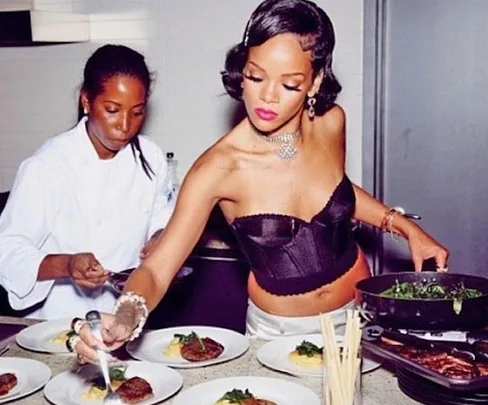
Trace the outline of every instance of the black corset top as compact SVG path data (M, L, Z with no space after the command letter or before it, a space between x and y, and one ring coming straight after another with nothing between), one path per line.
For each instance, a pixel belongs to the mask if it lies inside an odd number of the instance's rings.
M326 205L309 222L289 215L267 213L263 214L256 214L235 218L231 225L258 284L265 290L276 295L288 295L309 292L335 280L345 273L356 262L358 251L351 228L351 221L355 208L355 196L353 186L348 177L345 175L335 189Z

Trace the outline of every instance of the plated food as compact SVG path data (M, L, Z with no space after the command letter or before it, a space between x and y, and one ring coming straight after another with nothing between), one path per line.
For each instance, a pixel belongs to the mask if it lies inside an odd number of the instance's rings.
M54 336L49 339L49 342L56 345L60 345L65 346L67 341L69 338L74 332L70 330L63 330L63 331Z
M323 338L321 334L311 334L309 335L298 335L281 338L268 342L258 349L257 356L259 362L269 368L289 374L299 376L322 377L324 368L323 355ZM379 367L381 364L369 358L367 353L363 353L361 369L362 373L371 371ZM339 335L336 340L340 346L343 342L343 338Z
M89 381L89 387L87 391L81 393L81 398L87 400L101 400L107 395L107 390L103 376L101 372ZM109 370L109 376L113 390L117 390L122 384L127 379L125 375L125 367L110 367Z
M169 356L180 356L189 361L201 361L213 359L221 355L224 350L224 346L210 337L201 337L193 331L187 335L181 334L175 334L173 338L163 352L164 355Z
M25 328L16 335L16 341L19 346L32 351L48 353L61 353L70 354L66 346L66 342L71 332L69 328L72 319L61 318L63 319L50 320L38 323Z
M126 376L126 367L111 367L109 370L109 376L112 389L115 390L125 404L137 404L153 397L153 390L151 384L145 379L139 376L135 376L130 378ZM88 391L80 393L81 399L89 401L99 401L104 399L107 394L107 388L102 374L101 373L89 382L90 385Z
M295 347L295 350L291 351L288 356L291 362L299 366L306 367L323 367L323 347L324 346L320 347L313 343L307 340L303 340L300 344Z
M124 404L141 404L148 405L158 403L175 394L181 387L183 383L183 378L178 372L161 364L142 362L128 361L125 367L111 367L110 372L110 377L113 387L119 395ZM69 371L58 374L45 387L44 394L51 403L58 405L79 405L100 404L106 395L105 385L98 366L92 365L85 365L75 372Z
M30 359L13 357L0 357L0 404L24 397L40 389L48 382L51 376L51 370L43 363L39 361Z
M249 344L247 337L232 330L214 327L198 326L189 326L187 327L178 327L144 332L140 338L128 344L127 351L133 357L140 360L162 363L171 367L186 368L191 368L207 366L231 360L241 355L248 350Z
M310 389L302 385L292 381L273 378L262 377L240 376L212 380L191 387L187 389L174 398L173 405L190 405L194 404L203 405L321 405L321 401L318 396Z
M248 389L243 390L239 389L232 389L224 394L214 405L233 405L231 404L240 405L279 405L275 402L271 401L254 396Z

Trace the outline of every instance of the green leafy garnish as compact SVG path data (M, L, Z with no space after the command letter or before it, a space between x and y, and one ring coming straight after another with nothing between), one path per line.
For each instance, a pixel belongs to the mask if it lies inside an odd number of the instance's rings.
M109 377L111 381L125 381L126 379L125 375L126 367L113 367L109 368Z
M175 334L174 337L179 339L179 342L182 344L186 344L198 338L198 335L194 332L192 331L191 333L187 335L181 334Z
M302 356L313 357L318 354L322 354L323 352L323 348L320 348L316 345L308 341L304 340L300 345L296 346L295 350L299 353L298 354Z
M191 333L187 335L181 334L175 334L174 337L178 338L180 343L184 345L194 340L198 340L201 346L201 351L205 351L207 349L206 348L202 340L198 334L193 331Z
M221 401L227 400L232 404L241 404L243 400L249 399L253 399L254 397L249 391L247 388L245 391L243 391L239 389L234 389L232 390L227 392L218 400Z
M126 379L125 373L126 369L126 367L116 366L114 367L110 367L109 370L109 377L111 381L125 381ZM91 379L91 384L95 387L101 390L107 389L106 388L106 387L104 379L102 374L98 374L92 381Z

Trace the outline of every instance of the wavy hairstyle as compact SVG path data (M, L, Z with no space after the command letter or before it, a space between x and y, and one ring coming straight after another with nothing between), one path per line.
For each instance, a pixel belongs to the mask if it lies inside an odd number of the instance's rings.
M221 74L224 87L229 95L238 100L242 100L242 90L243 70L247 61L250 47L258 46L275 36L281 34L292 34L296 35L304 51L311 51L311 62L315 76L323 69L324 78L318 91L315 95L316 103L314 107L317 114L322 115L334 105L337 95L342 89L332 70L332 55L335 44L335 37L333 25L327 14L312 1L304 0L264 0L252 14L246 26L242 42L236 45L229 50L226 57L224 70Z
M104 85L110 79L116 76L128 76L136 78L142 83L146 90L146 99L149 97L151 88L152 78L145 60L144 56L132 49L122 45L116 45L108 44L99 48L91 55L87 61L84 69L83 82L81 86L81 91L86 93L89 101L91 102L104 91ZM129 141L135 159L137 150L142 168L150 179L155 173L146 159L141 149L138 134ZM78 109L78 118L81 119L84 113L80 98Z

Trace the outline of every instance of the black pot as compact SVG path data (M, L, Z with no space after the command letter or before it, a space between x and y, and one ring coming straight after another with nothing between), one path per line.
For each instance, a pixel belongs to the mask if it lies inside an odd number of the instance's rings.
M417 273L403 272L376 276L360 281L356 286L356 301L365 316L371 321L387 328L423 330L472 330L482 328L488 324L488 279L483 277L452 273L423 272ZM454 310L454 299L401 299L384 297L379 294L393 286L396 281L401 282L431 282L436 281L442 285L449 286L462 282L466 288L473 288L483 292L482 296L463 300L459 314Z

